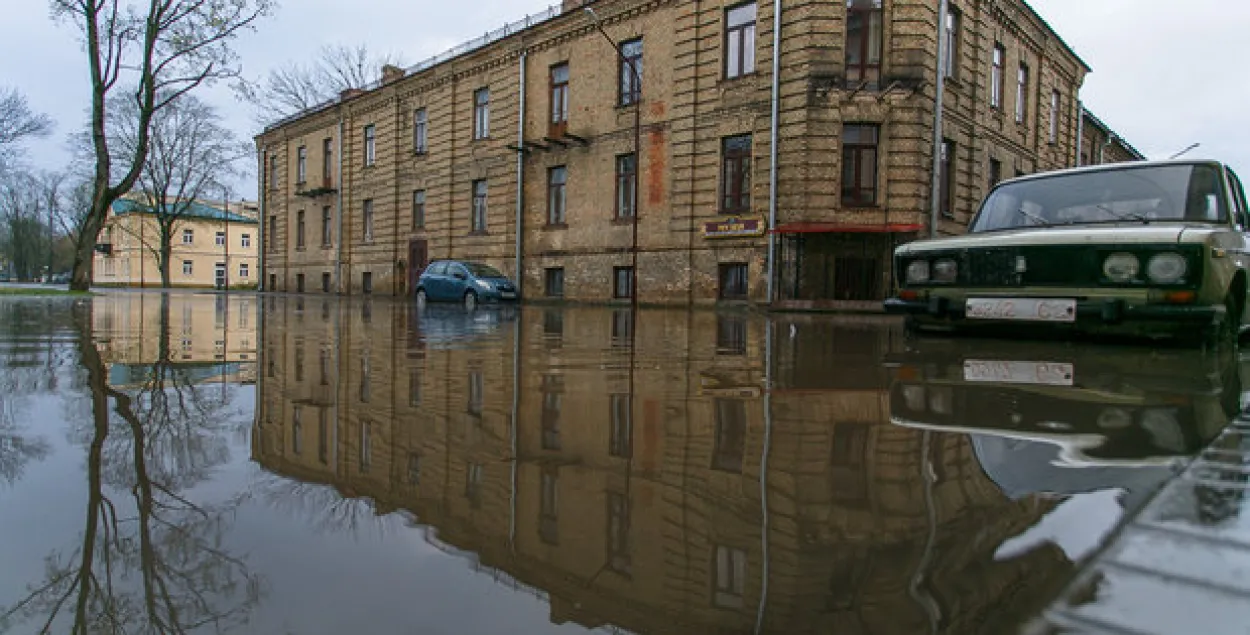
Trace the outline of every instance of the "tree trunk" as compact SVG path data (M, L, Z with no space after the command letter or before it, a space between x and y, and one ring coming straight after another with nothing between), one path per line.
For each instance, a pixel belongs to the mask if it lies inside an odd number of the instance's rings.
M166 289L171 288L171 271L170 271L172 255L172 246L167 236L163 236L158 258L158 267L161 277L161 286Z
M107 184L102 186L97 182L96 187L97 192L93 200L92 209L83 221L81 233L78 237L70 286L70 290L77 291L87 291L93 282L94 272L94 253L95 245L107 214L108 209L112 202L105 199L105 194L102 190L107 189Z

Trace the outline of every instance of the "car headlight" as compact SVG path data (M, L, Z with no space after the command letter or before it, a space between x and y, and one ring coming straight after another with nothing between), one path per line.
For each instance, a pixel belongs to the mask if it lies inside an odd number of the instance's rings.
M1177 453L1185 452L1185 441L1176 410L1170 409L1151 409L1142 413L1141 424L1149 434L1156 447Z
M1113 430L1126 428L1132 425L1132 415L1125 409L1114 407L1103 409L1098 418L1097 423L1100 428Z
M1130 282L1136 278L1140 270L1140 261L1136 255L1124 252L1119 252L1108 255L1103 264L1103 274L1113 282L1121 283Z
M933 282L944 283L954 283L957 278L958 267L956 261L952 259L943 259L935 261L931 268L931 278Z
M927 283L930 279L930 263L926 260L917 260L912 262L907 266L906 273L906 282L914 284Z
M907 407L911 412L926 412L926 391L924 386L913 385L903 386L902 394Z
M1188 262L1185 257L1178 253L1172 252L1156 254L1148 261L1146 273L1148 277L1152 282L1160 284L1174 284L1182 281L1187 273Z
M488 281L478 279L474 281L477 286L482 289L488 291L492 289L491 285Z

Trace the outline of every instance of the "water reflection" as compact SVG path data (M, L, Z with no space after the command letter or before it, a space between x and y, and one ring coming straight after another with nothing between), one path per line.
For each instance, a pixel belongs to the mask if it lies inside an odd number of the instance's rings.
M62 303L51 314L72 322L72 335L58 342L59 353L75 352L82 386L66 399L69 450L85 456L86 503L78 540L45 556L43 579L26 583L28 593L0 610L0 626L40 627L40 632L130 632L181 633L212 625L225 630L243 623L260 598L260 580L242 559L223 546L238 500L193 501L188 491L210 478L214 469L229 459L225 440L234 385L209 385L209 379L227 374L227 365L199 363L193 352L176 353L171 315L175 304L193 307L193 298L143 294ZM34 324L25 324L15 337L48 332ZM145 327L118 326L119 317ZM194 334L183 324L183 341ZM201 339L218 331L199 331Z
M552 622L644 632L1007 632L1048 601L1110 527L1089 517L1119 518L1121 507L1150 492L1171 472L1165 459L1194 452L1227 421L1238 390L1236 368L1177 353L1163 359L1144 352L1070 351L1060 362L1077 366L1074 386L1032 388L942 375L971 360L1051 359L1008 347L993 356L951 343L909 344L888 321L783 317L768 321L745 315L589 308L540 308L486 315L329 303L319 312L279 298L267 305L264 334L265 364L253 458L276 476L329 486L301 508L323 530L358 531L368 512L408 514L430 544L465 557L467 565L493 580L547 598ZM1125 410L1130 421L1105 423L1096 443L1078 413ZM1176 417L1138 416L1149 407L1163 408ZM1040 421L1031 434L1010 429Z

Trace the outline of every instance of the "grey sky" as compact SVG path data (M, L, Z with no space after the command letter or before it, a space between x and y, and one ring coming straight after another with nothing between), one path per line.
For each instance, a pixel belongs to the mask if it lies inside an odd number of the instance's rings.
M1250 102L1250 83L1235 81L1242 62L1250 60L1243 43L1250 23L1250 3L1221 0L1187 0L1182 12L1174 2L1159 0L1030 0L1032 4L1094 70L1081 92L1087 106L1149 158L1164 158L1194 142L1202 146L1186 156L1219 158L1232 164L1244 179L1250 179L1250 128L1245 109ZM546 0L353 0L284 0L279 12L238 43L248 77L255 77L289 60L310 58L321 45L366 43L374 52L393 52L409 65L549 5ZM27 95L33 107L52 116L59 122L55 137L32 147L31 161L39 167L55 168L67 161L62 138L84 122L88 95L85 61L71 28L51 22L46 0L9 0L0 27L0 85L14 85ZM221 86L204 91L203 97L221 108L242 137L253 132L248 106L236 102L229 90ZM255 195L255 184L250 180L239 185L237 194Z

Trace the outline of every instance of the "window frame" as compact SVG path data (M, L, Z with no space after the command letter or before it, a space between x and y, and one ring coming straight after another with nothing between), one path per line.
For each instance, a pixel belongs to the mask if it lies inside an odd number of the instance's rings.
M182 233L182 239L181 244L186 245L194 245L194 230L190 229L184 229Z
M1048 129L1048 144L1053 146L1058 143L1060 117L1061 95L1059 89L1051 89L1050 109Z
M550 298L560 298L564 297L565 272L565 267L549 267L544 269L544 296Z
M302 185L306 183L307 173L307 147L302 145L297 148L297 164L296 185Z
M368 167L376 165L376 128L374 124L369 124L364 127L364 165Z
M473 124L473 141L489 139L490 135L490 91L489 87L481 87L473 91L473 111L474 115Z
M843 125L842 138L842 182L840 186L840 205L845 208L870 208L879 206L879 194L881 125L876 123L849 122ZM864 166L865 155L871 155L870 163L872 172L870 189L863 187L863 174L861 170ZM864 142L857 137L854 141L850 137L852 132L861 133L871 133L872 142ZM847 172L848 165L852 170L848 184ZM864 192L870 192L868 200L864 200Z
M238 274L240 278L250 278L250 268L249 263L239 263Z
M962 13L957 7L949 5L946 24L943 30L943 45L946 50L945 66L943 70L943 77L959 81L960 75L961 36L962 26Z
M328 137L323 139L323 180L327 186L331 183L333 176L333 137Z
M848 85L862 85L879 86L883 66L885 29L884 22L884 9L881 0L847 0L846 7L844 67ZM851 60L852 52L860 57L858 62ZM851 42L856 39L856 33L858 47L852 47ZM851 25L858 25L853 33Z
M374 199L365 199L362 203L362 240L366 243L372 243L374 240Z
M182 272L184 276L189 276L194 275L194 264L192 260L182 260Z
M718 300L739 301L747 300L749 296L749 265L745 262L724 262L718 264ZM740 282L741 292L730 293L731 290L736 290L738 284L731 285L726 282ZM730 279L737 270L741 272L739 281Z
M722 52L724 61L722 65L724 79L731 80L740 78L756 72L757 53L756 49L757 45L758 3L752 0L727 7L724 11L724 36ZM749 7L753 10L750 19L737 23L731 22L733 14ZM731 56L731 43L736 43L738 48L736 59Z
M327 205L322 207L322 247L333 247L333 223L332 206Z
M642 97L644 37L637 37L620 43L620 54L618 72L618 88L617 105L621 107L629 106L639 103ZM637 53L630 51L633 46L637 47Z
M471 221L471 234L483 234L487 233L488 196L489 192L487 179L477 179L472 181L471 190L472 198Z
M251 248L251 233L243 233L240 237L240 244L241 248Z
M636 293L636 278L633 267L627 266L613 266L612 290L614 299L632 299ZM628 289L622 288L622 275L627 275Z
M547 197L547 227L567 227L567 189L568 171L565 165L548 167L547 174L548 178Z
M223 247L227 246L228 241L228 237L226 231L216 231L215 234L215 238L214 243L216 247Z
M1006 47L1001 43L996 41L992 49L990 103L991 109L1002 111L1004 107L1005 87L1005 75Z
M426 107L421 107L414 110L413 115L413 152L420 155L428 153L428 112Z
M637 198L638 174L637 153L626 153L615 156L615 177L614 220L632 220L637 214L638 196ZM627 207L623 206L625 195L629 198Z
M412 195L412 206L411 229L415 231L424 230L426 227L426 218L425 214L426 200L426 189L415 189Z
M305 210L297 210L296 221L296 249L303 249L306 247L305 220Z
M958 147L955 141L945 137L942 141L939 179L940 213L942 217L950 219L954 218L955 210L956 177L954 168Z
M555 138L562 138L566 132L569 119L570 81L570 67L568 61L563 61L549 66L549 117L548 122L549 136ZM562 78L557 76L562 73Z
M1028 112L1029 108L1028 99L1028 86L1030 78L1030 71L1028 63L1021 59L1017 69L1015 119L1016 123L1021 124L1025 124L1028 118Z
M723 137L721 141L721 158L719 210L720 214L725 216L750 215L751 209L753 135L748 133ZM735 143L741 143L745 138L746 148L732 147Z

